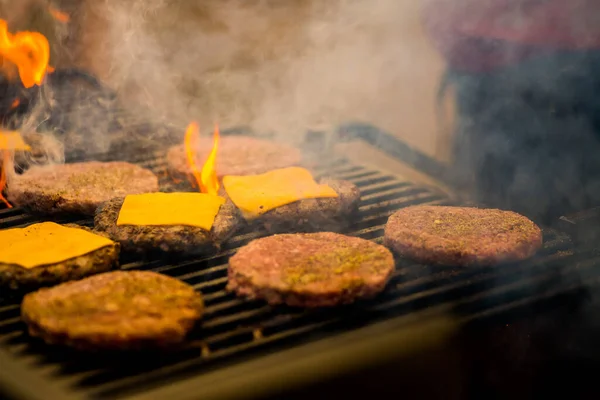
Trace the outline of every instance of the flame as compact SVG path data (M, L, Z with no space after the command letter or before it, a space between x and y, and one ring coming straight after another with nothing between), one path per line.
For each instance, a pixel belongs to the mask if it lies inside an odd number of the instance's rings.
M213 135L213 146L209 155L207 159L202 168L201 175L201 192L216 195L220 187L216 172L216 157L218 149L219 139L219 130L216 124Z
M38 32L23 31L12 34L8 31L8 26L5 20L0 19L0 56L4 60L9 61L17 67L20 78L25 88L29 88L35 85L42 85L45 76L49 71L49 61L50 53L49 44L47 38Z
M49 12L56 21L63 23L68 23L70 20L70 16L66 13L50 6L49 5L48 10Z
M12 205L8 201L2 194L2 193L6 187L7 181L7 176L6 172L11 165L10 158L10 153L8 149L3 149L2 154L2 164L0 170L0 201L6 204L7 208L12 208Z
M191 171L197 185L202 193L217 195L220 185L217 176L215 166L219 140L219 129L216 125L213 135L213 147L208 157L201 170L197 167L195 150L199 137L198 123L192 122L187 127L184 140L184 145L187 164Z
M10 108L11 110L16 108L20 105L20 101L19 99L15 99L12 103Z
M192 122L187 127L184 139L184 145L187 163L190 170L199 188L201 181L201 174L197 166L196 161L195 152L194 150L196 146L197 140L199 136L199 128L197 123Z

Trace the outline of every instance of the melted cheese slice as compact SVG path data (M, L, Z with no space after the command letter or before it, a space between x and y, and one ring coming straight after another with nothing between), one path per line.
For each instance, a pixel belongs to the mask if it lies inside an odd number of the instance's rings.
M55 264L76 257L84 255L104 247L114 244L111 240L82 229L66 227L52 222L45 222L31 225L25 228L14 228L0 231L0 263L17 265L27 269L31 269L40 266Z
M225 202L224 197L200 193L149 193L145 194L131 195L126 196L118 217L117 225L156 226L173 226L178 225L198 227L210 232L220 208Z
M334 198L339 196L332 188L327 185L316 183L312 175L308 170L298 167L291 167L271 171L259 175L237 176L224 176L223 185L227 193L233 202L241 211L246 220L253 219L275 208L305 199L314 198Z
M15 131L0 131L0 150L24 150L28 151L31 149L30 146L25 143L20 133Z

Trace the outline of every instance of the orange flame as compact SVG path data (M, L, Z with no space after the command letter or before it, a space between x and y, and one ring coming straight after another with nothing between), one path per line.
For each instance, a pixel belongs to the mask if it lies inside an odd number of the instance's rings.
M9 61L17 67L21 81L26 88L42 84L45 76L49 69L48 65L50 54L49 44L47 38L38 32L23 31L12 34L8 31L7 21L0 19L0 57Z
M220 185L217 177L216 170L216 158L218 149L219 139L219 130L216 124L213 134L213 146L209 155L207 159L202 168L201 175L201 192L216 195L218 192Z
M15 99L12 103L10 108L11 110L16 108L20 105L20 101L19 99Z
M12 205L8 201L2 194L2 193L6 187L7 181L7 176L6 172L11 165L9 157L10 157L10 153L8 149L4 149L2 152L2 164L0 170L0 201L5 203L8 208L12 208Z
M220 185L217 176L215 166L219 140L219 130L216 125L213 136L213 147L208 157L201 170L197 167L195 150L199 137L199 129L197 123L193 122L187 126L184 143L187 164L191 171L197 185L202 193L217 195Z
M49 5L48 10L49 12L56 21L63 23L68 23L70 20L70 16L66 13L59 10L50 6Z
M184 139L184 145L187 163L188 166L194 178L196 183L199 188L201 181L201 174L196 164L195 149L198 137L199 137L199 128L197 123L192 122L187 127Z

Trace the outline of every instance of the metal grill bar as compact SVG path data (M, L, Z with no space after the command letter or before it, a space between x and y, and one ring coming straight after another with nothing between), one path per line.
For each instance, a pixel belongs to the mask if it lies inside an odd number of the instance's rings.
M0 348L8 350L14 359L28 366L30 373L42 377L72 396L115 399L131 394L147 392L169 380L186 378L267 349L273 350L296 343L347 330L372 322L425 309L444 307L468 318L491 309L530 300L548 293L569 290L584 278L596 279L600 255L575 253L567 237L548 229L543 250L533 259L495 269L452 269L420 265L401 259L385 292L374 299L334 310L302 310L283 307L271 307L259 301L247 301L225 291L228 258L239 247L260 236L262 232L241 232L226 245L221 253L210 257L179 260L127 260L121 267L126 270L140 269L157 271L183 280L202 292L206 303L206 313L202 326L191 336L189 346L171 355L110 356L110 358L85 356L69 350L52 348L27 337L19 318L19 306L15 299L0 300ZM329 165L315 167L316 174L351 180L361 188L362 197L357 217L346 233L381 243L384 225L389 215L399 208L414 204L450 204L450 199L433 189L398 181L395 177L341 160ZM161 186L168 191L177 187L166 177L164 157L158 154L145 154L138 163L154 170L161 177ZM0 210L0 228L23 226L38 220L19 209Z

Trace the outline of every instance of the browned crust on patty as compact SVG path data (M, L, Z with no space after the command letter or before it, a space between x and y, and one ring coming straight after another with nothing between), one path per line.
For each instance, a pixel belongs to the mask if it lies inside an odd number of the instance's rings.
M391 215L385 227L384 244L405 257L424 263L461 266L487 266L505 262L522 260L533 256L542 245L542 233L539 227L529 219L514 212L495 209L483 209L467 207L432 206L415 206L402 209Z
M329 185L340 197L334 198L304 199L269 211L258 218L256 222L262 224L269 233L329 231L338 232L347 227L353 214L357 211L360 200L360 191L356 185L348 181L325 178L318 183Z
M4 287L13 290L21 292L34 290L42 287L55 285L60 283L83 278L95 274L109 271L118 268L119 264L120 245L116 242L111 245L105 246L89 253L54 264L40 266L33 268L24 268L19 265L0 263L0 288ZM63 224L67 227L82 229L91 232L93 231L89 228L73 224Z
M66 345L85 350L119 350L149 348L167 348L181 343L202 315L204 307L201 295L189 285L176 279L153 272L141 271L116 271L97 275L77 281L65 283L48 289L43 289L25 296L21 309L22 319L28 326L30 335L42 338L46 343Z
M296 148L280 143L239 135L221 136L217 155L216 170L219 178L228 175L243 175L260 174L275 169L299 165L302 159L301 152ZM173 178L189 179L190 173L186 160L184 144L170 147L167 154L168 171ZM206 160L213 146L212 138L202 137L199 141L197 156L197 160L202 163Z
M29 269L17 265L0 263L0 287L6 287L12 290L25 291L33 290L45 286L50 286L67 281L76 280L95 274L109 271L118 267L119 263L119 246L116 242L114 245L104 247L89 253L82 256L72 258L59 263L41 266Z
M207 253L217 249L241 227L244 223L237 209L229 199L220 209L216 217L211 232L198 227L186 226L139 226L129 225L117 226L117 220L125 198L117 198L109 201L98 208L94 221L96 231L103 232L112 239L120 243L124 250L132 252L145 252L159 250L172 253L179 252Z
M102 162L92 161L51 166L33 167L23 174L16 177L11 181L8 190L9 201L36 213L45 214L72 213L93 215L97 207L104 202L116 197L122 197L129 194L138 194L159 191L158 179L151 171L136 165L124 162Z
M228 273L228 290L236 292L238 295L255 299L262 299L273 305L284 303L291 306L308 307L325 307L351 303L360 298L370 298L383 291L395 267L392 253L386 248L371 241L330 232L303 234L282 234L254 240L242 248L230 259Z

